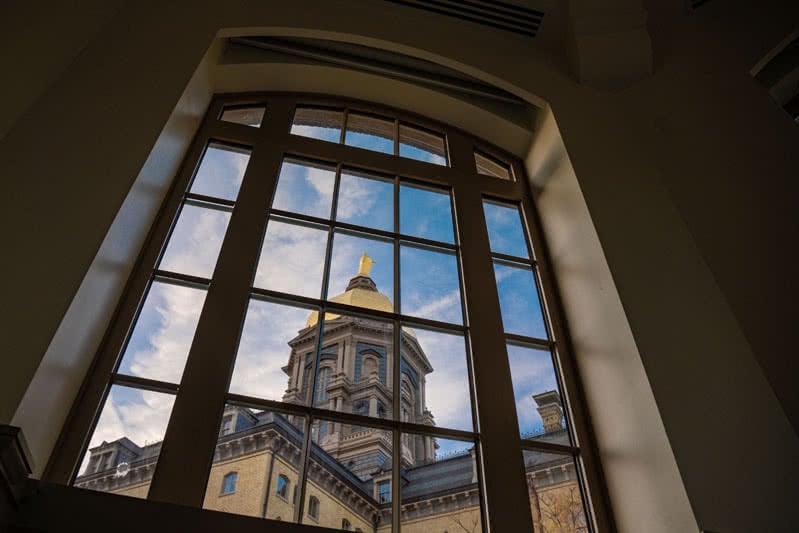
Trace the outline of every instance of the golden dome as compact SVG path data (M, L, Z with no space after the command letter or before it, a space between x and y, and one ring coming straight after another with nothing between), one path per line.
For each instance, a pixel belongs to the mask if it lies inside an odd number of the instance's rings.
M348 289L343 293L329 299L330 301L375 310L389 312L393 312L393 304L389 298L384 294L377 291L357 287ZM318 311L313 311L309 315L305 325L306 328L315 325L318 321ZM339 317L339 315L327 311L325 320L331 320Z
M350 281L345 292L331 298L330 301L363 308L389 312L393 312L394 308L390 299L384 294L378 291L374 282L369 276L372 267L376 262L364 252L360 258L358 273ZM305 325L306 329L318 323L318 311L312 311L308 317ZM340 315L328 312L324 320L331 320L339 317Z

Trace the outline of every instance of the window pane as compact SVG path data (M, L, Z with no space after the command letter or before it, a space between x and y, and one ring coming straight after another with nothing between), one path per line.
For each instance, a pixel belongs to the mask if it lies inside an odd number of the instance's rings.
M285 220L271 217L268 224L256 273L254 285L259 288L301 295L316 298L320 297L328 233L326 228L289 222Z
M546 339L547 334L543 319L534 273L529 267L514 266L498 261L494 261L494 270L499 296L503 326L506 333L518 334L532 337Z
M400 140L400 156L423 161L440 165L446 165L446 149L443 136L402 124L401 123L399 128Z
M507 349L512 380L520 433L523 439L545 441L568 445L570 440L566 426L566 419L560 392L550 351L541 349L508 344Z
M336 143L340 141L343 118L343 112L339 111L321 108L316 108L298 107L295 112L294 119L290 133L294 134Z
M400 230L401 234L448 243L454 243L454 235L450 195L445 192L411 186L402 184L400 188Z
M460 325L463 320L457 258L453 253L433 251L429 249L406 245L400 247L400 261L401 313Z
M344 144L357 147L390 154L394 154L394 121L381 119L365 115L354 113L349 113L347 121L347 129Z
M105 403L79 470L79 474L74 483L77 487L141 498L146 498L174 401L173 395L142 390L129 387L113 385Z
M347 519L353 527L366 531L391 532L391 501L381 503L379 492L381 486L385 495L385 482L391 480L392 449L392 431L368 427L356 426L318 419L311 423L311 437L312 443L305 489L305 503L302 523L311 525L339 529L343 519ZM340 440L326 438L329 434L340 435Z
M394 264L393 256L394 246L391 241L368 238L358 234L336 232L333 241L328 299L332 301L382 311L393 312Z
M402 420L415 423L468 431L473 431L471 395L465 341L463 336L426 330L404 326L402 330L402 357L401 366Z
M307 350L315 350L315 341L318 328L309 323L312 311L307 309L251 298L239 344L233 375L229 389L232 393L279 401L303 403L296 390L287 388L287 381L291 377L284 368L297 358L304 357Z
M127 344L118 372L124 374L173 383L180 383L182 375L206 295L205 290L156 280L152 282L130 338Z
M520 213L517 207L503 205L484 200L483 204L491 250L492 252L526 258L529 256Z
M312 162L286 159L282 165L272 208L323 218L330 218L335 177L335 167L323 165Z
M250 156L250 150L243 148L225 145L220 143L210 142L205 152L190 188L190 192L194 193L229 200L235 200L237 196Z
M306 404L313 396L315 406L329 410L382 418L391 418L393 411L392 383L393 355L393 323L371 318L343 315L327 312L324 316L322 347L315 384L313 378L315 347L309 345L302 355L288 364L289 390L296 390ZM326 439L341 439L341 435L330 431L319 435L320 442ZM308 321L315 323L318 315L313 313Z
M294 510L293 492L297 485L305 422L303 417L227 404L224 411L213 461L208 480L203 507L207 509L256 517L274 518L279 517L284 521L292 522ZM273 446L277 441L281 445Z
M394 182L370 174L352 170L347 170L342 172L340 181L337 208L336 219L340 221L386 231L394 231Z
M528 490L535 532L548 532L589 533L589 529L579 484L576 466L573 458L567 455L537 451L524 450L523 454L526 473Z
M231 215L231 211L209 207L200 207L196 205L185 203L182 208L158 268L163 270L207 278L212 277Z
M423 532L434 531L452 531L476 533L482 532L482 526L477 466L473 442L453 440L424 435L401 434L403 467L408 468L403 471L403 483L400 490L402 507L401 524L403 531ZM436 504L429 503L435 497Z
M261 105L241 105L237 106L225 106L221 116L221 120L245 125L253 127L260 127L265 111L265 106Z
M477 172L481 174L505 180L511 180L511 172L509 166L493 159L478 152L474 153Z

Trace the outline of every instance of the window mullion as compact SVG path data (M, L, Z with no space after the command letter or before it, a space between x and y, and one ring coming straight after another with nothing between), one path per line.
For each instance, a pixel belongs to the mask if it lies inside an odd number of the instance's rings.
M249 290L258 259L269 208L281 162L279 143L261 142L255 146L239 192L237 204L231 219L188 358L180 388L173 410L149 493L150 499L201 508L206 488L207 474L212 463L219 430L219 424L225 404L224 399L234 362L238 338L249 301ZM279 139L287 135L293 108L289 102L277 100L269 108L268 119L259 133L258 139Z
M485 495L489 510L488 520L492 531L531 531L532 524L518 430L515 415L515 402L506 352L498 295L492 265L487 230L482 215L482 190L470 180L464 180L464 184L453 186L458 229L463 246L461 250L466 301L470 314L470 340L481 437ZM451 131L449 138L450 153L453 169L466 175L474 174L473 146L469 139ZM479 309L479 320L474 316Z

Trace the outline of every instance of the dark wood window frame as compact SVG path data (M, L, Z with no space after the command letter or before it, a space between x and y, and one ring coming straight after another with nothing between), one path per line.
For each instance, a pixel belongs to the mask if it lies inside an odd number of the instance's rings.
M396 454L402 432L475 441L483 510L483 531L533 531L522 450L557 452L573 456L580 470L580 484L591 530L604 532L615 530L589 417L539 223L522 163L516 158L464 132L412 114L364 102L314 95L270 93L247 95L220 95L214 99L154 224L108 330L63 429L45 473L45 480L67 484L72 483L111 385L124 385L177 395L147 499L201 507L226 402L306 417L312 417L391 430ZM463 326L401 315L396 301L394 312L374 311L321 300L251 288L268 217L280 213L270 209L283 156L305 157L335 164L338 174L344 165L395 177L395 217L399 217L397 189L401 180L444 187L452 191L456 244L450 248L458 254L464 314ZM400 402L395 401L392 420L236 395L227 393L246 307L253 294L325 310L385 319L394 323L394 351L399 354L400 323L463 333L467 343L475 425L473 432L427 426L399 420ZM185 192L210 140L253 149L237 200L229 204L232 214L212 280L156 270L158 260L182 203L196 195ZM151 280L162 276L176 283L207 287L207 295L180 385L116 374L126 339ZM536 274L549 340L504 334L483 207L484 198L518 205L533 252L528 263ZM400 122L445 135L448 165L444 166L290 134L294 110L297 105L349 109L395 119L395 155ZM508 357L496 357L505 353L507 341L551 349L574 445L521 440L515 416L495 416L516 411ZM267 110L260 128L218 120L224 105L266 104ZM508 163L516 180L505 181L476 173L474 150ZM392 494L394 531L399 531L401 499ZM298 482L300 504L295 506L295 521L301 522L306 484ZM304 479L311 431L305 431L304 456L298 479ZM348 224L291 214L295 218L324 223L332 230ZM400 394L400 357L394 357L394 392ZM399 461L393 461L392 493L399 487ZM402 236L402 241L441 247L440 243ZM399 242L398 233L370 230ZM394 300L399 301L399 274L395 274ZM480 320L470 319L469 309L480 309ZM395 245L395 273L400 259Z

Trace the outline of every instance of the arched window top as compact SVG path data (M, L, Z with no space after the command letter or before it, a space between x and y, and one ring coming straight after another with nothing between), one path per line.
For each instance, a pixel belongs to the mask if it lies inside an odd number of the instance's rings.
M319 515L319 509L320 505L319 500L314 496L309 497L308 511L308 515L314 519L318 519Z
M342 522L341 529L345 531L351 531L352 529L350 522L345 518L341 520L343 521Z
M223 390L253 398L253 412L236 409L243 428L267 423L287 440L312 436L311 441L347 466L335 474L350 479L389 459L369 443L393 432L404 437L395 459L431 471L447 449L438 452L438 429L465 432L464 441L479 442L481 429L473 424L472 413L500 413L506 395L491 394L495 390L522 390L526 408L519 415L561 417L571 398L562 397L562 406L544 402L549 391L518 382L539 359L548 374L547 388L570 382L568 365L557 366L561 339L552 339L548 302L554 301L527 231L535 222L526 182L511 179L525 175L518 159L490 160L484 154L492 151L466 133L430 123L429 132L383 110L380 117L340 106L335 119L290 95L275 95L267 115L262 110L271 96L255 97L260 114L246 117L238 97L225 96L214 102L159 222L163 236L149 244L133 288L114 328L148 335L154 315L166 329L173 317L159 315L162 298L169 298L168 312L191 313L201 335L219 335L220 346L240 346L241 352L190 350L185 378L208 377L215 387L178 387L179 377L146 374L139 378L173 383L175 427L202 427L209 419L218 424L218 413L209 406L226 401ZM471 327L486 347L508 346L511 371L477 383L473 374L491 367L490 357L471 358L466 340ZM120 335L103 350L103 368L117 368L113 377L128 375L137 354L125 348L128 336ZM186 237L197 224L198 213L219 218L213 241L221 246L230 230L238 245L213 250ZM572 442L582 429L555 423L544 441L557 438L567 460L582 453ZM285 499L308 481L309 471L271 477L275 493ZM189 310L171 290L190 275L224 288L208 292L208 282L188 289L199 295ZM281 379L263 379L243 364L248 346L280 346L279 350L256 359L256 371L274 371ZM266 183L245 170L252 150L265 154L262 164L281 169ZM252 288L267 292L234 309L218 294ZM236 493L229 501L254 497L237 489L237 472L229 472L221 479L216 474L213 483L221 483L221 495ZM174 432L177 451L160 458L170 464L196 444L195 436ZM355 281L350 290L370 297L330 302L348 276ZM381 505L391 502L392 481L384 479L370 491ZM296 501L315 522L320 520L320 497ZM500 424L493 439L518 439L512 424ZM490 447L483 454L486 464L498 464L507 459ZM100 396L82 400L81 409L100 413ZM301 138L314 131L330 135L330 145ZM357 263L357 256L368 252L377 266L370 271ZM361 301L352 321L334 319L341 312ZM95 375L90 390L105 390L108 375ZM185 245L197 261L184 263L175 259ZM218 356L234 373L215 375ZM340 443L351 437L354 451L340 456ZM239 278L252 270L255 255L259 257L255 280ZM180 487L179 469L169 465L170 480ZM524 449L537 447L537 432L523 442ZM403 432L408 421L419 425L419 435ZM455 454L452 464L481 466ZM201 402L208 390L220 391L214 402ZM292 276L273 276L268 272L290 267ZM230 419L221 432L236 431L236 419ZM486 473L498 488L504 474ZM281 240L290 229L292 237L290 252ZM491 264L496 284L484 285ZM281 150L263 150L279 137ZM331 409L324 419L315 417L317 408ZM518 354L518 349L539 350L528 358ZM364 210L353 215L343 207L351 204ZM463 298L480 304L464 311ZM231 180L216 183L221 168ZM241 231L250 222L257 223L258 231ZM501 501L495 488L485 501ZM444 395L437 376L448 377ZM329 392L334 374L340 391ZM305 417L294 409L298 405L311 411ZM234 204L242 216L228 217ZM77 456L56 459L77 464ZM530 513L522 513L510 520L525 520ZM356 413L360 427L344 411ZM321 97L317 105L336 105ZM362 192L369 191L369 202L361 201ZM345 253L349 242L361 243ZM286 410L273 403L286 402Z
M237 472L230 472L224 476L222 485L221 494L230 494L236 492Z
M289 479L285 475L281 474L278 477L277 483L276 494L287 499L290 483Z

